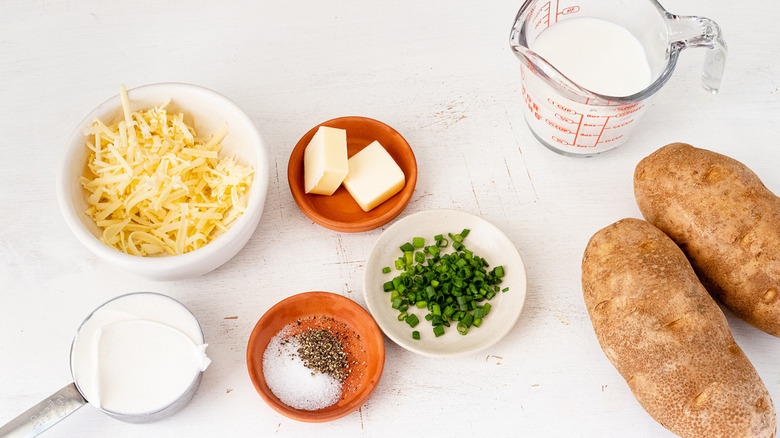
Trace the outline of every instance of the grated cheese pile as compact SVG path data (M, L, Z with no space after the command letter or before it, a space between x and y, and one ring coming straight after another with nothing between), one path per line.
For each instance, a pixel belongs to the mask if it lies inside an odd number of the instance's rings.
M88 208L86 212L103 231L101 240L108 245L123 252L137 256L178 255L200 248L226 231L245 211L254 169L235 163L233 159L219 157L221 142L228 133L227 124L206 140L198 138L193 128L184 123L182 114L169 114L165 108L167 103L152 109L130 112L126 88L121 85L120 90L124 119L108 127L98 119L84 133L89 136L85 146L91 151L80 183L88 193Z

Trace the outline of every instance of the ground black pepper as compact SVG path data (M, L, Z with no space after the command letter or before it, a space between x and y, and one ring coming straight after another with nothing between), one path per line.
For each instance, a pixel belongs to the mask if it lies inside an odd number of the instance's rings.
M315 372L319 372L327 374L338 380L344 380L348 374L349 364L347 355L343 350L343 346L339 339L330 332L326 330L311 329L296 336L301 346L297 351L298 355L303 361L305 366L311 369Z

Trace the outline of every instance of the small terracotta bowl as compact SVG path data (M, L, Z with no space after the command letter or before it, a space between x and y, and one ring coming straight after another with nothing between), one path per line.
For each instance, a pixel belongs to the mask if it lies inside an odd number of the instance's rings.
M385 355L384 345L381 331L369 313L355 302L340 295L327 292L308 292L295 295L283 300L275 305L262 316L254 328L249 340L247 350L247 364L250 377L258 393L269 406L286 417L303 422L327 422L343 417L355 411L367 401L379 383L383 371ZM328 328L348 335L349 340L344 347L350 363L357 362L342 386L342 398L334 404L322 409L311 411L292 408L281 401L268 387L263 372L263 355L272 338L287 325L302 320L301 326L296 325L289 333L289 337L310 328Z
M341 117L324 122L308 131L299 141L293 150L288 163L288 181L293 198L302 212L316 223L328 229L343 232L361 232L376 229L388 223L400 214L408 204L413 194L417 179L417 166L414 154L408 143L396 130L379 121L363 117ZM369 212L364 212L342 184L332 196L306 194L304 187L304 150L320 126L339 128L347 130L347 152L349 158L374 141L379 141L396 162L404 173L406 181L401 191Z

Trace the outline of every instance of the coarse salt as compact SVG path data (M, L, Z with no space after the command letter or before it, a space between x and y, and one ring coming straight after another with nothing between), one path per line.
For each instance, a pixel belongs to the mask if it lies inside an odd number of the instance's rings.
M327 374L315 371L305 366L297 352L301 345L296 336L289 336L289 325L274 336L265 350L263 356L263 373L269 389L284 403L293 408L312 411L321 409L332 405L340 399L342 394L342 382Z

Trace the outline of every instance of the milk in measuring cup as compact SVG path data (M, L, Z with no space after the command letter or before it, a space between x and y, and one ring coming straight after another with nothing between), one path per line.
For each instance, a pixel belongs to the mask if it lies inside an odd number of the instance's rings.
M530 48L579 86L600 94L611 96L628 96L643 90L651 83L652 77L651 70L643 47L639 40L623 27L603 19L588 17L578 17L557 22L542 32Z
M727 49L717 23L703 17L674 15L663 9L657 0L524 0L510 33L510 47L521 62L522 103L525 120L534 136L548 149L564 155L585 157L597 155L624 144L646 109L650 98L661 89L671 76L681 50L690 47L707 47L701 78L704 90L717 93L722 78Z

